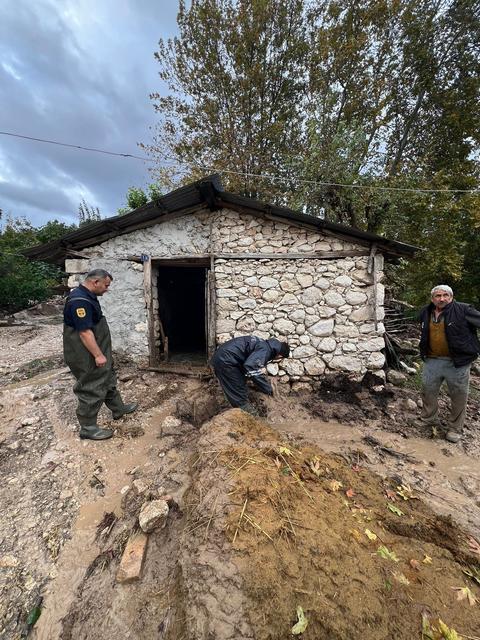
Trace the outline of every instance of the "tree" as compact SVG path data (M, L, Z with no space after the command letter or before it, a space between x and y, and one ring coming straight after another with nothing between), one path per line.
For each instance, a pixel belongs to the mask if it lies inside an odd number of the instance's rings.
M76 228L76 225L67 225L56 220L51 221L38 228L34 228L26 219L9 217L0 233L0 311L7 312L13 312L46 299L50 295L52 286L60 282L62 275L61 270L56 266L40 262L32 262L28 260L21 254L21 250L34 245L53 240Z
M145 205L150 201L156 203L162 198L159 185L153 183L149 185L146 193L141 187L129 187L126 198L126 206L118 209L118 215L124 215L140 207Z
M169 85L170 95L151 94L161 119L151 152L163 165L166 159L175 161L175 168L156 168L163 182L177 183L204 175L213 169L221 172L227 189L299 209L315 215L424 246L420 266L401 266L396 275L404 285L407 279L426 287L441 274L468 294L467 282L474 283L476 235L471 232L478 213L478 200L466 192L477 188L479 181L480 2L474 0L331 0L321 3L308 0L195 0L188 11L181 0L178 15L179 37L167 42L161 40L156 56L161 66L160 77Z
M253 197L275 191L275 183L253 176L257 174L277 174L284 171L286 154L299 151L305 95L308 40L305 0L201 0L193 2L189 10L180 0L178 18L179 37L168 41L160 40L157 58L161 66L160 77L169 85L170 95L152 94L156 111L160 114L161 123L151 152L175 161L186 168L187 179L203 176L212 167L224 171L229 188ZM182 171L175 170L180 182Z

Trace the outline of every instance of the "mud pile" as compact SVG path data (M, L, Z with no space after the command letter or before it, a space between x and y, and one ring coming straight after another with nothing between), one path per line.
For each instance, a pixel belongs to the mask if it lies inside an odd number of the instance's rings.
M202 426L194 446L169 455L162 472L165 481L173 471L184 484L179 509L171 512L166 528L151 534L143 578L134 585L115 585L115 576L124 543L134 523L134 512L127 510L109 546L110 552L99 555L81 587L78 598L64 626L63 638L104 638L106 617L122 639L132 637L200 640L209 638L271 640L291 637L301 609L308 623L300 637L307 639L351 640L410 639L421 637L422 623L434 639L439 617L449 628L473 637L480 626L480 608L472 604L480 595L478 584L480 565L474 542L448 518L436 516L408 486L398 486L355 464L351 465L312 446L296 446L263 423L238 410L229 410Z
M190 533L182 550L181 560L187 618L184 630L185 638L254 638L258 640L290 637L300 605L309 623L302 638L411 640L421 634L422 618L433 621L439 617L459 633L473 635L480 629L480 608L468 605L468 598L457 601L458 589L467 586L475 598L480 595L478 587L464 572L479 569L478 556L469 548L469 540L450 519L438 517L407 487L399 488L369 472L311 446L298 449L290 443L281 442L276 432L235 409L218 417L202 428L192 482L191 501L195 506L186 520Z

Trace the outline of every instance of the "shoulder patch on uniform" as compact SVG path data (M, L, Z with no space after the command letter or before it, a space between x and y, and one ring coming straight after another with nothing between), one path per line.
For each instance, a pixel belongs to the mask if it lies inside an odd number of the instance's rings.
M86 312L85 308L77 308L76 311L76 313L79 318L83 318L86 316Z

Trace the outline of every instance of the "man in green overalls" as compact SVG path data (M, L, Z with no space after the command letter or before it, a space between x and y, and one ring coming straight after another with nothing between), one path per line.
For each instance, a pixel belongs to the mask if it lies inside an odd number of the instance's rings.
M116 385L116 377L113 367L110 331L97 297L107 292L113 278L108 272L102 269L96 269L88 273L83 283L69 293L64 310L64 327L63 336L64 358L76 380L73 390L78 399L77 416L80 426L80 438L84 439L101 440L109 438L113 435L113 430L100 428L97 424L97 415L103 403L111 410L114 419L119 419L123 416L136 410L137 403L124 404Z

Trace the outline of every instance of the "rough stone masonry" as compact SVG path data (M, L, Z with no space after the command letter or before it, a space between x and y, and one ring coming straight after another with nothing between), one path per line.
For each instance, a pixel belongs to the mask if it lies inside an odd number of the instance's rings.
M235 336L252 333L264 338L273 337L287 338L292 347L291 357L279 365L268 365L269 373L280 377L281 382L305 381L329 371L342 371L360 374L384 367L384 327L381 321L384 317L383 256L377 253L374 258L377 275L375 284L369 269L365 246L289 223L223 209L219 211L190 214L116 237L81 251L88 258L66 261L66 271L70 273L69 285L74 286L89 269L100 267L108 269L115 277L112 291L101 300L111 328L114 348L140 360L148 358L148 330L142 264L127 260L128 256L145 254L155 258L203 255L214 255L214 272L216 296L216 333L217 343ZM311 256L317 251L350 251L353 256L328 259Z

